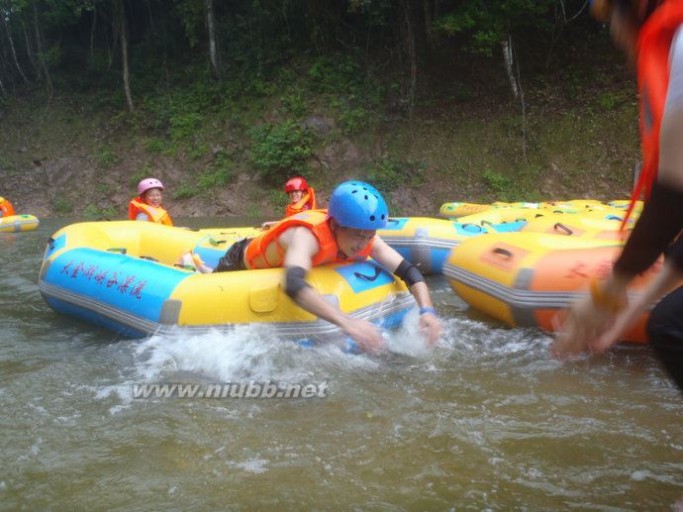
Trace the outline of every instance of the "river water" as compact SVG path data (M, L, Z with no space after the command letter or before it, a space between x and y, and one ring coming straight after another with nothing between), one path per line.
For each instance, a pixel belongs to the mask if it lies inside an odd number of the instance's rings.
M603 357L561 365L548 356L549 337L535 330L509 329L469 310L440 276L428 280L446 328L439 347L425 351L416 334L416 317L411 314L404 329L389 336L389 353L374 357L342 353L336 346L307 348L277 339L261 327L190 337L180 334L131 340L57 314L47 307L38 291L37 276L46 241L66 220L47 219L33 232L0 235L0 422L0 510L225 510L492 511L525 510L667 511L683 498L683 398L668 382L648 346L621 347ZM311 398L168 397L135 397L144 384L187 384L204 389L229 383L257 386L310 386L316 391ZM217 227L216 219L186 221L193 227Z

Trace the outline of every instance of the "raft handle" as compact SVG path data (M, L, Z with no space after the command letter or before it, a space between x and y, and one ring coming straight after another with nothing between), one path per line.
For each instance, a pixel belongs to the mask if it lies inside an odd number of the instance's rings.
M513 256L512 252L506 249L498 247L492 250L494 254L502 256L506 258L511 259Z
M359 279L371 282L373 282L378 278L381 273L381 272L380 268L376 267L375 266L375 271L374 275L367 275L359 272L355 272L353 273L354 277L355 277Z
M119 248L113 247L115 248L109 248L108 247L107 252L117 252L124 255L127 254L127 249L124 247L117 247Z
M143 256L145 255L141 256L140 255L140 259L148 260L149 261L158 262L159 260L150 256Z
M565 234L570 236L573 235L573 232L569 227L559 222L554 225L554 230L557 231L564 231Z

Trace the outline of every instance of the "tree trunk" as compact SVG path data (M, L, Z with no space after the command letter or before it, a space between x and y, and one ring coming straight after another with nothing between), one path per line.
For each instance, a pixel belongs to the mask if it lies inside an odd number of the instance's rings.
M0 78L0 94L1 92L3 96L7 96L7 93L3 82L1 76Z
M90 45L89 49L90 65L93 66L94 64L94 42L96 30L97 12L97 8L96 4L93 4L92 17L91 29L90 34Z
M423 0L424 22L425 31L427 43L432 50L435 47L432 27L434 16L434 12L430 0Z
M19 63L16 52L9 24L8 23L8 16L3 15L2 18L5 28L7 35L8 40L15 65L18 71L24 82L28 85L29 82L22 69Z
M206 19L207 25L209 58L213 72L216 77L220 77L220 70L215 30L215 18L213 0L205 0Z
M513 95L515 99L519 98L519 87L515 75L513 66L514 64L514 58L512 46L512 38L510 36L502 42L502 50L506 73L508 77Z
M30 40L29 32L23 20L21 20L22 30L23 31L26 48L26 52L32 67L34 75L39 81L41 77L41 72L36 61L35 57L35 53L32 48Z
M125 11L124 0L117 0L117 23L119 30L119 36L121 44L122 69L124 90L129 111L134 112L134 106L130 86L128 55Z
M400 4L400 19L399 23L402 28L401 41L408 59L409 73L405 89L405 95L404 100L407 113L411 115L413 110L415 97L417 76L417 57L415 36L410 9L411 3L409 0L403 0Z
M37 54L40 67L45 82L48 101L52 100L53 92L53 87L48 65L45 57L42 32L39 22L38 12L36 3L33 3L33 12Z
M522 119L522 149L525 160L527 156L526 125L526 107L524 93L521 83L521 79L519 65L518 61L515 57L512 36L508 34L508 38L502 43L504 61L507 74L510 81L512 92L515 98L519 99L520 103Z

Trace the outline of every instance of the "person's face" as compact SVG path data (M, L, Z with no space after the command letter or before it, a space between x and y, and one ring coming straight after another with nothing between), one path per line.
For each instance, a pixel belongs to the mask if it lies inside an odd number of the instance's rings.
M376 230L362 230L337 226L335 234L338 247L345 255L352 258L358 255L372 240L376 234Z
M303 191L299 190L295 190L289 192L290 203L295 203L299 201L300 201L303 196Z
M145 192L144 201L148 204L155 207L159 207L162 203L162 194L161 190L157 188L153 188Z

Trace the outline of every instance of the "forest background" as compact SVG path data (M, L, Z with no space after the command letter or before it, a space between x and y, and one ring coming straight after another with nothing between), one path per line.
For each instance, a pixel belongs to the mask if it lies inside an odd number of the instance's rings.
M286 199L281 186L292 175L302 175L317 189L323 204L335 183L351 178L367 179L387 195L393 215L436 215L443 202L542 201L580 198L627 199L638 163L637 102L633 74L609 39L609 28L589 18L586 0L143 0L0 0L0 194L12 200L18 212L44 216L76 216L97 219L123 218L139 179L156 176L166 184L165 202L173 216L278 216Z

